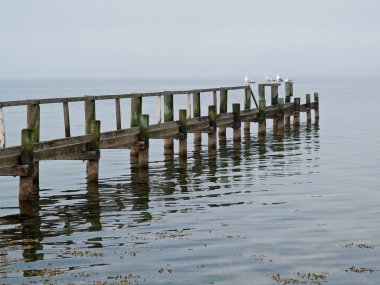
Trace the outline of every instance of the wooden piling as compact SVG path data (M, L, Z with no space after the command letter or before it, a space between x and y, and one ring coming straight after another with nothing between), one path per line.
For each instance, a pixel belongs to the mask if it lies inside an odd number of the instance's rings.
M315 108L314 106L315 114L315 122L318 123L319 119L319 95L318 93L314 93L314 104Z
M277 120L277 129L278 135L283 135L284 129L284 98L280 98L278 99L277 110L277 116L276 114Z
M191 118L191 93L188 93L187 96L187 118Z
M141 115L140 120L140 124L139 145L139 168L147 169L149 166L149 115Z
M241 127L240 108L240 104L236 103L235 103L232 105L233 109L234 120L233 127L233 141L237 141L235 142L241 141Z
M116 117L116 128L117 130L121 130L121 113L120 102L120 98L116 98L115 101Z
M33 154L34 152L34 130L30 128L22 130L21 141L21 164L28 167L28 176L20 176L19 191L19 200L22 201L34 200L34 199L38 194L37 192L38 188L35 183L33 174L34 172Z
M173 103L173 94L165 94L164 97L164 122L170 122L174 120L173 111L174 106ZM174 146L173 139L164 139L164 154L166 155L173 154L174 152Z
M4 108L0 107L0 149L5 148L6 144L5 128L4 117L3 109Z
M187 112L185 109L181 109L180 111L179 109L179 129L180 133L179 140L179 156L183 158L187 158Z
M90 141L88 149L90 151L96 151L98 155L99 156L95 159L87 161L87 183L90 184L96 184L98 183L99 171L99 165L100 133L100 128L101 122L98 120L92 120L89 125L90 129L89 128L90 134Z
M217 91L214 90L213 93L213 104L216 108L217 106Z
M193 95L193 117L200 117L201 115L201 109L200 96L200 92L194 92ZM199 146L200 144L201 146L202 135L200 132L196 132L195 134L194 132L194 144Z
M211 129L209 133L208 134L208 148L211 149L215 149L216 147L217 139L216 135L217 121L217 113L216 111L217 109L215 105L211 105L208 109L208 113L210 128Z
M278 86L273 85L272 87L271 85L271 105L274 106L278 104ZM278 124L277 116L275 115L274 114L273 121L273 129L276 133L277 132Z
M300 98L294 98L294 105L293 122L293 128L295 129L299 129L299 124L300 124L299 120L300 112Z
M39 142L40 138L40 105L38 104L29 104L27 108L27 128L32 129L33 131L33 139L34 143ZM34 161L33 175L34 183L39 186L39 163L37 160L35 163Z
M228 98L228 90L226 89L221 89L220 92L220 107L219 112L220 114L227 113L227 109L228 105L227 106ZM222 142L226 141L226 127L219 127L219 141Z
M161 104L161 97L163 96L157 96L156 104L157 118L157 122L159 125L162 121L162 113L161 109L162 111Z
M251 109L251 91L249 86L248 85L245 89L245 100L244 109L247 110ZM249 133L250 131L250 122L244 122L244 128L243 126L244 132L245 133Z
M90 126L92 121L96 120L95 101L95 100L88 98L86 98L84 102L85 106L85 132L86 134L90 134Z
M258 135L261 136L265 136L266 134L266 112L265 114L266 108L266 100L261 99L260 101L259 99L259 106L258 125Z
M265 100L265 84L258 84L258 89L259 101L261 100ZM259 104L260 106L260 101Z
M285 103L289 103L291 102L291 98L293 95L293 82L285 82ZM289 128L290 126L290 116L289 112L286 112L284 115L285 123L285 127Z
M306 94L306 107L307 121L307 125L310 126L311 124L311 99L310 94Z
M69 111L69 107L68 102L63 102L63 109L64 119L65 137L67 138L71 136L70 121Z
M131 99L131 118L130 127L139 127L140 125L140 120L142 113L142 97L134 97L132 98ZM138 157L138 153L139 151L137 146L132 146L130 149L130 161L133 166L136 162L137 164Z

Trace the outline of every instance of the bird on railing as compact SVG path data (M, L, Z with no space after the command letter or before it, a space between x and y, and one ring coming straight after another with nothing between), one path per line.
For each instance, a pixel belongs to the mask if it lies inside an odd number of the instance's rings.
M276 80L279 82L283 82L283 78L282 78L277 74Z
M265 81L268 82L272 82L273 80L273 78L267 75L265 77Z
M245 83L248 87L251 83L252 84L256 82L253 80L249 80L247 76L245 76Z
M292 82L294 80L286 78L285 78L284 82Z

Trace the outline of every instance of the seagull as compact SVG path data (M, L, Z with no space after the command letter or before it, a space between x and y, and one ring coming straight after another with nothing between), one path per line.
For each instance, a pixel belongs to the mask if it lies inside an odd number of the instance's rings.
M293 80L287 78L286 77L284 81L287 82L292 82Z
M274 80L272 78L266 75L265 77L265 81L267 82L271 82Z
M283 82L283 80L278 74L277 76L277 81L279 82Z
M245 84L248 86L251 84L255 83L255 81L251 80L250 81L246 75L245 78Z

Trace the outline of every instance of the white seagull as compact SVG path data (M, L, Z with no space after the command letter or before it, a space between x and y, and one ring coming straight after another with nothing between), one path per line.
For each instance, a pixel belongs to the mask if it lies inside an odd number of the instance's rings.
M278 74L276 78L278 82L283 82L283 78L281 78Z
M265 81L268 82L272 82L273 80L270 76L266 75L265 77Z
M286 77L284 81L287 82L292 82L293 80L287 78Z
M255 81L251 80L250 81L246 75L245 78L245 84L248 86L251 84L255 83Z

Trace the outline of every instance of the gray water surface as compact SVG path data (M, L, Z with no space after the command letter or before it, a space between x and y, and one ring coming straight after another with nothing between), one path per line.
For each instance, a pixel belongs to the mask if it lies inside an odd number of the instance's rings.
M163 156L163 141L152 141L150 147L150 168L146 172L131 170L128 150L101 150L99 187L88 187L85 178L85 163L81 161L45 161L40 163L40 200L23 206L21 215L18 202L18 178L0 177L0 284L7 284L255 284L284 284L291 279L308 284L378 284L380 280L380 210L378 206L380 197L380 145L378 105L378 79L302 78L295 80L294 93L304 101L306 93L320 92L320 123L308 128L302 113L300 131L288 130L283 138L274 135L270 122L265 140L257 138L257 124L251 123L251 133L243 135L241 143L233 143L231 129L227 133L227 142L213 151L207 149L207 136L203 136L202 147L193 146L193 135L188 136L188 161L180 161L176 152L172 158ZM127 81L0 81L0 101L21 99L121 93L136 91L154 91L230 85L241 85L239 81ZM41 106L41 140L63 137L62 105ZM19 144L20 131L26 124L25 107L5 109L8 146ZM102 122L102 131L115 129L113 102L97 103L97 116ZM70 105L73 135L83 134L84 124L83 103ZM151 123L156 119L154 100L146 99L143 112L151 114ZM122 102L123 127L128 127L130 102L126 100ZM228 103L243 102L244 95L241 91L232 93ZM206 114L212 97L202 97L202 114ZM175 110L185 105L186 98L175 98ZM283 97L283 86L279 95Z

